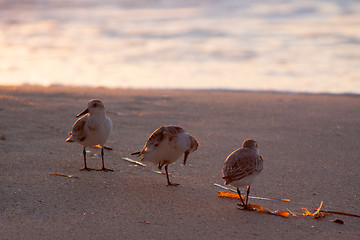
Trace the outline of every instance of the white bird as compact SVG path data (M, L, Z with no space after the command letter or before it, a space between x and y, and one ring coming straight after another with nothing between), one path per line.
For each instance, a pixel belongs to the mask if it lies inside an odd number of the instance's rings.
M229 155L225 161L223 167L223 177L226 185L230 185L237 188L238 193L244 209L247 209L248 199L250 188L250 186L256 177L260 174L263 169L263 159L259 152L258 143L254 140L245 140L241 148L236 150ZM241 192L238 188L243 186L247 186L247 193L246 198L244 202L241 196Z
M102 167L101 171L113 171L113 170L105 168L104 163L104 144L108 138L112 130L112 122L110 118L106 116L104 104L100 100L94 99L88 102L87 108L76 116L77 117L84 116L75 122L72 128L72 132L69 133L70 137L66 139L66 142L77 142L83 146L84 168L80 170L85 170L90 171L95 169L87 168L86 159L86 152L85 148L97 145L101 146Z
M199 146L199 142L182 128L177 126L162 126L156 130L151 134L142 150L138 152L133 153L130 155L138 155L138 157L142 156L141 161L147 161L157 165L160 170L165 166L166 175L167 179L167 185L169 186L173 185L174 186L179 185L170 182L169 178L168 169L168 165L173 163L180 158L183 153L184 155L184 159L183 164L185 165L188 156L190 152L194 152Z

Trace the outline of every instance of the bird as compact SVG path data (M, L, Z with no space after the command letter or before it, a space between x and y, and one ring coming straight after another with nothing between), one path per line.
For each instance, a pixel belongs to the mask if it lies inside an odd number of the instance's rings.
M80 169L81 171L85 170L87 171L96 170L91 168L87 167L86 158L86 147L91 147L97 145L101 146L102 167L99 171L112 171L114 170L105 168L104 163L104 144L108 138L112 130L112 122L110 118L106 116L105 107L102 101L97 99L92 99L87 103L87 108L77 115L76 117L82 117L73 124L72 131L68 134L70 135L66 140L66 142L77 142L83 146L84 168Z
M240 198L241 202L240 206L244 209L248 209L248 202L250 187L253 182L262 171L263 169L263 157L259 153L259 147L256 141L252 139L248 139L243 142L242 147L232 152L227 158L224 163L222 171L223 173L223 179L225 180L225 184L232 186L236 188ZM247 188L245 203L241 196L241 192L239 187L247 186Z
M169 177L168 170L168 166L176 161L184 154L183 164L185 165L189 154L194 151L198 149L199 143L197 139L188 133L182 128L178 126L169 125L171 126L161 126L151 134L142 150L137 152L131 153L131 155L137 155L137 157L142 156L141 161L147 161L157 165L160 171L164 165L167 179L167 186L176 186L180 184L170 182Z

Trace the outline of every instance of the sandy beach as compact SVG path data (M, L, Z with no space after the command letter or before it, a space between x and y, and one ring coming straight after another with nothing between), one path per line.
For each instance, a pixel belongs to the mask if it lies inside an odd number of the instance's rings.
M302 216L285 218L264 213L238 210L237 199L218 198L218 189L213 183L223 184L221 170L224 160L248 138L256 139L264 159L264 170L251 189L251 195L264 197L292 199L290 203L250 199L251 203L258 204L269 210L290 210L301 214L303 207L312 211L323 201L323 209L360 215L360 160L360 98L356 96L236 92L147 90L20 86L22 87L1 86L0 94L0 239L360 239L360 218L338 215L325 216L322 220ZM181 184L177 187L167 187L165 176L147 171L121 159L142 148L149 135L160 125L180 125L200 141L200 148L190 155L186 166L179 161L169 167L172 181ZM102 99L115 127L106 145L114 149L105 151L105 165L115 172L84 172L79 170L83 165L81 144L65 142L77 114L85 108L88 100L95 98ZM88 167L101 168L99 149L91 149L97 156L89 157ZM49 173L71 174L78 178L56 176ZM343 220L345 224L331 222L337 218Z

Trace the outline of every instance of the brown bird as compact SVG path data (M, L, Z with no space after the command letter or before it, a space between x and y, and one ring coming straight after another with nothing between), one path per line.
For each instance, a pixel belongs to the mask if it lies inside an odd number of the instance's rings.
M165 166L167 181L167 186L175 186L179 184L169 182L169 177L168 170L168 166L173 163L180 158L183 153L184 155L184 159L183 164L185 165L188 156L190 152L194 152L199 146L199 142L182 128L177 126L162 126L156 130L151 134L142 150L138 152L133 153L130 155L138 155L138 157L142 156L141 161L147 161L157 165L160 170Z
M88 102L87 108L76 116L77 117L84 116L75 122L69 135L71 135L66 140L66 142L77 142L83 146L84 168L80 170L85 170L90 171L95 169L87 168L86 157L86 152L85 148L97 145L101 145L102 168L99 170L104 171L113 171L113 170L105 168L104 163L104 154L103 145L108 138L112 130L112 122L110 118L106 116L104 104L99 100L95 99Z
M236 187L238 193L244 209L246 209L248 204L248 199L250 190L250 186L256 177L260 174L263 169L263 159L259 152L258 143L254 140L245 140L241 148L236 150L229 155L225 161L223 167L223 179L225 180L225 184L231 186ZM247 186L247 192L245 202L243 201L239 187L243 186Z

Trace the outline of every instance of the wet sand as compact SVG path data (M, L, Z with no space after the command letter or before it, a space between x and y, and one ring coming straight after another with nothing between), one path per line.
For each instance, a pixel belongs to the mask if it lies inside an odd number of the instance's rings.
M360 98L355 96L313 95L266 93L228 92L106 89L102 88L33 87L2 87L0 93L0 239L247 239L360 239L360 218L337 215L327 216L323 219L313 219L309 217L294 217L284 218L263 213L237 210L238 200L219 198L214 183L224 184L221 178L222 164L229 153L240 147L246 138L256 138L264 159L264 170L252 187L250 195L277 198L289 198L293 202L287 203L250 199L251 203L262 205L265 209L303 212L302 206L310 210L323 202L323 209L360 214L359 163L360 147ZM199 140L200 148L188 158L188 164L183 166L180 161L170 166L171 180L181 184L177 187L167 187L165 176L148 171L122 160L123 156L142 148L150 133L158 127L170 124L182 126ZM114 151L105 151L105 165L116 172L82 172L78 170L83 167L82 148L79 144L65 142L77 114L85 108L87 101L94 98L103 100L115 127L106 145L111 146ZM88 159L88 167L101 168L101 159L96 155ZM53 172L73 175L79 178L71 178L49 175ZM336 217L345 221L343 225L332 222ZM92 149L92 153L99 153L99 149Z

